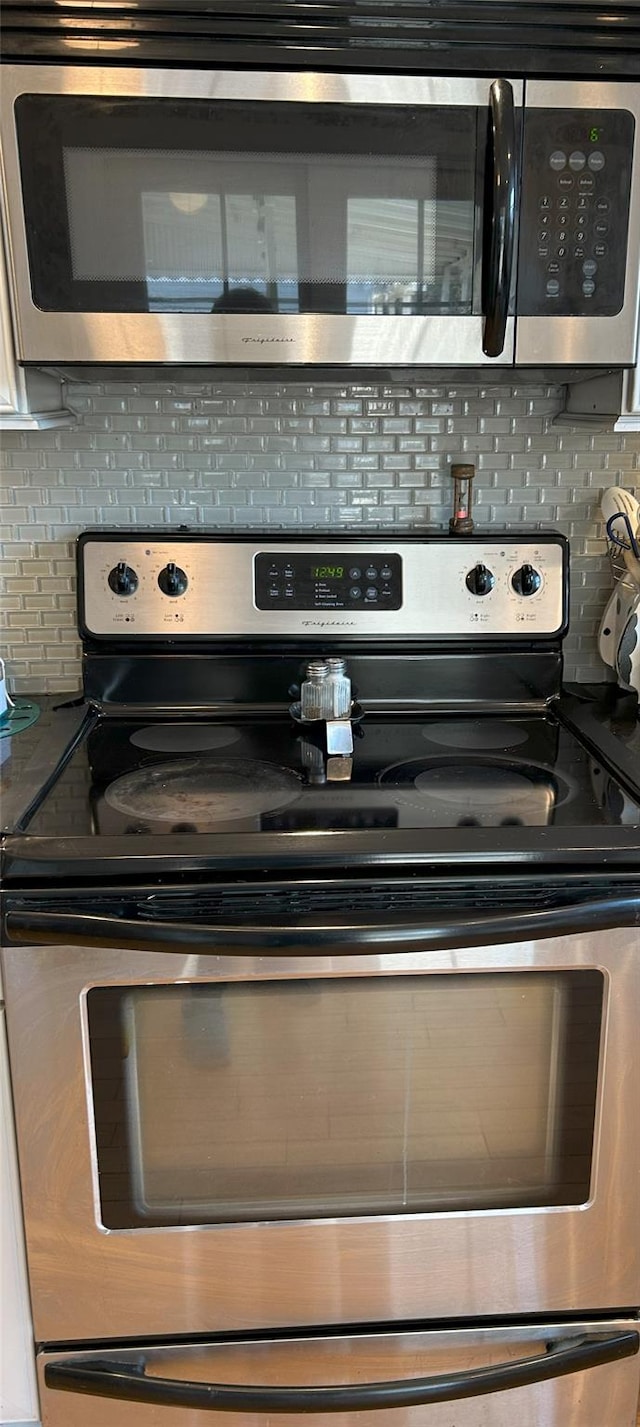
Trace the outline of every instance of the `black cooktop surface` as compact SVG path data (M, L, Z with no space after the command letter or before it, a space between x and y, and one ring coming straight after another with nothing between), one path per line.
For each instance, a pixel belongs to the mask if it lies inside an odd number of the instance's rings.
M309 833L377 831L391 849L393 830L464 830L472 840L477 830L542 829L636 828L640 826L640 790L616 775L610 766L553 715L426 716L369 714L356 726L353 758L329 758L314 727L296 725L289 716L265 713L226 721L208 717L141 718L97 717L73 752L62 772L22 826L29 837L62 838L190 836L211 833Z

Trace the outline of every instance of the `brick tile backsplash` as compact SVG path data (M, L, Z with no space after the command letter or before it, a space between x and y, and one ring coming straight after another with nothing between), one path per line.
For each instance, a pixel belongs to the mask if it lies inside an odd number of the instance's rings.
M302 529L414 531L446 528L451 506L450 463L462 459L476 462L474 518L478 527L554 527L570 537L572 578L571 627L565 645L566 677L583 680L607 677L595 645L598 623L611 584L599 507L602 489L616 483L640 492L640 437L553 423L563 404L561 387L422 385L409 387L309 385L290 381L283 384L130 384L69 385L65 396L78 421L71 429L3 433L0 454L2 621L1 645L12 690L23 693L76 691L80 683L80 651L76 635L74 539L86 526L185 525L218 530L280 530L291 535Z

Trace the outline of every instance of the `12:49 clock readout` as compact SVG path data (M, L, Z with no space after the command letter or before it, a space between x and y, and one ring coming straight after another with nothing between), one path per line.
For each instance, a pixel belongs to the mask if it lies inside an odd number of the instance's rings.
M315 579L322 579L341 578L344 574L344 567L340 566L319 565L311 568L311 576Z

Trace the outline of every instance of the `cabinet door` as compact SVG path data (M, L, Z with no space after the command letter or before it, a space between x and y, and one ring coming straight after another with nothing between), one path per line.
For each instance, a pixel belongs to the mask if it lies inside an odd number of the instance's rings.
M26 1269L10 1087L4 1010L0 1010L0 1258L1 1273L0 1298L3 1308L0 1324L0 1422L35 1422L38 1418L34 1355Z

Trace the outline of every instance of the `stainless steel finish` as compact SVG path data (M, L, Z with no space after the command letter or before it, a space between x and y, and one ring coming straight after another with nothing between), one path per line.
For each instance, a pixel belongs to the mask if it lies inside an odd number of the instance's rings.
M321 103L421 106L487 106L489 99L488 79L344 74L183 71L4 65L0 115L4 173L9 214L9 261L19 361L38 363L111 363L210 364L245 363L382 365L386 367L474 366L498 369L513 362L515 331L513 318L508 321L504 353L490 360L482 350L484 319L480 316L410 317L354 317L311 314L238 316L201 314L54 313L38 310L31 295L13 105L21 93L207 99L235 99ZM516 104L522 103L523 81L511 80Z
M178 70L76 66L3 65L2 110L12 110L15 99L21 93L69 94L114 97L218 100L283 101L325 104L358 104L414 106L422 105L467 107L488 105L490 81L481 77L460 77L380 74L253 71L196 69ZM512 82L515 101L522 104L523 82L514 78Z
M425 952L416 940L411 951L354 954L337 932L333 955L305 954L304 931L294 955L185 955L56 947L4 949L3 960L36 1338L43 1341L190 1335L268 1327L519 1314L556 1314L597 1303L600 1313L640 1301L640 1275L636 1187L640 1170L640 1142L628 1133L629 1104L640 1074L637 1010L640 998L640 950L637 933L625 928L489 947ZM606 986L591 1198L577 1206L260 1223L231 1224L197 1230L185 1228L104 1231L101 1227L92 1123L85 996L90 986L305 979L348 976L551 970L601 968Z
M629 220L627 266L624 301L622 311L614 317L590 317L518 316L517 321L515 364L534 365L541 361L563 365L635 365L640 276L640 86L636 83L619 83L596 80L579 82L549 80L526 81L525 104L527 108L573 108L626 109L635 116L636 131Z
M638 1331L636 1318L558 1323L547 1321L519 1327L483 1327L430 1332L384 1333L238 1342L154 1346L92 1352L41 1352L37 1359L44 1427L100 1427L162 1427L167 1410L49 1390L44 1383L45 1364L68 1359L136 1364L143 1352L148 1375L202 1382L221 1382L279 1386L356 1384L455 1372L502 1363L541 1352L546 1343L570 1342L588 1333L610 1334L617 1330ZM515 1427L551 1427L635 1427L640 1371L640 1359L633 1357L594 1370L554 1379L541 1385L422 1409L422 1418L431 1427ZM418 1420L415 1408L338 1414L314 1414L309 1420L319 1427L330 1427L338 1421L342 1427L409 1427ZM169 1418L178 1427L228 1427L235 1419L227 1413L174 1409ZM262 1427L265 1416L242 1414L243 1427Z
M175 641L185 636L268 635L319 637L325 642L337 633L359 638L368 634L402 640L410 637L526 635L555 634L563 627L563 546L505 535L503 542L425 540L398 544L386 539L368 542L378 554L401 554L403 574L403 604L401 610L257 610L254 601L253 561L265 545L257 539L228 544L219 540L181 541L179 534L143 541L124 534L121 541L90 540L83 548L85 618L88 634L106 636L170 635ZM162 595L156 580L165 563L178 558L189 579L185 594L176 599ZM108 587L109 570L124 560L140 578L135 593L123 599ZM542 575L542 587L534 597L523 598L512 589L512 576L523 563L532 564ZM488 565L495 577L494 589L480 599L465 588L466 575L478 562ZM362 554L362 545L337 537L322 544L323 554ZM309 552L309 545L283 539L281 544L271 540L267 548L274 553Z
M331 719L327 721L326 737L328 754L337 756L342 759L353 753L353 730L349 718L342 719ZM341 778L335 781L342 781Z
M341 754L328 757L327 763L327 781L334 783L342 783L349 782L351 778L353 769L353 758L348 755ZM353 732L351 728L350 732L352 746L353 744Z

